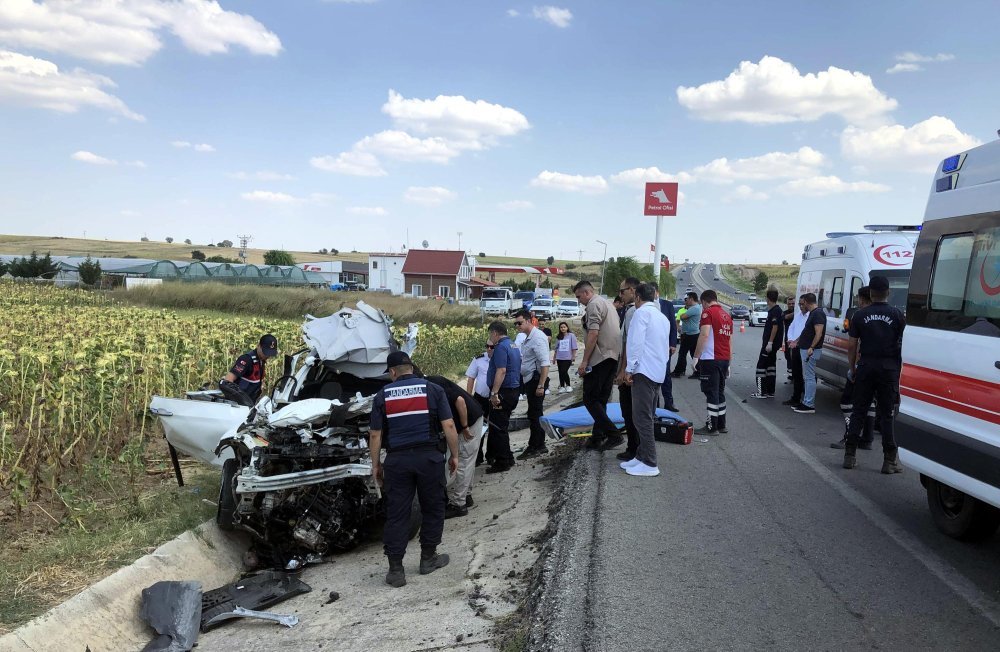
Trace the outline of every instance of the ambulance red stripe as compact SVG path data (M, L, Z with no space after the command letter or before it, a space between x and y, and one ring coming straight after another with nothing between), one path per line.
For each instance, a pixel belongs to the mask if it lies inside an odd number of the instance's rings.
M1000 412L995 411L1000 405L1000 385L983 380L973 379L950 373L910 364L904 364L900 380L900 391L901 395L934 405L976 418L1000 425Z

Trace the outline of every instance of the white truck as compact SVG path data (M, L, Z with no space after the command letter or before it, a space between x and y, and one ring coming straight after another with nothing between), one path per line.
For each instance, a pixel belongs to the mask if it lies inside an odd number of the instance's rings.
M510 315L522 307L522 303L520 299L515 299L513 289L509 287L493 287L484 289L480 302L480 309L484 314L493 315Z
M989 538L1000 525L1000 140L946 158L937 168L915 250L908 292L899 389L901 404L894 428L901 464L917 471L927 494L928 505L936 526L951 537L972 540Z

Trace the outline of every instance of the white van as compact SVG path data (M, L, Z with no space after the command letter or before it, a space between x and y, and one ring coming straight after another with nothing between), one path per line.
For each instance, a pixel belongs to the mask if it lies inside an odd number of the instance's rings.
M931 190L915 254L907 304L907 322L903 342L903 365L900 383L901 404L895 432L902 464L919 472L934 521L942 531L959 539L989 538L1000 524L1000 280L1000 141L995 141L945 159L938 168Z
M848 320L857 306L858 290L869 283L871 275L881 275L888 279L890 286L889 303L905 312L907 292L919 226L872 225L864 227L867 231L858 233L827 233L827 239L805 246L797 285L796 298L809 291L817 296L818 305L827 315L827 326L822 355L816 365L817 376L829 384L839 387L844 387L848 366Z
M754 301L751 306L751 314L749 322L750 326L764 326L767 320L768 312L767 301Z

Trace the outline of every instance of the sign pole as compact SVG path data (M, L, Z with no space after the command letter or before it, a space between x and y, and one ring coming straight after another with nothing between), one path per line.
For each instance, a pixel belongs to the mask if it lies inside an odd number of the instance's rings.
M679 196L678 184L674 182L649 182L645 184L644 215L656 217L655 245L653 268L654 278L658 281L660 277L661 261L664 255L663 232L663 217L668 216L676 216Z
M655 249L653 265L653 274L655 279L659 284L660 274L660 266L664 250L664 246L662 241L663 231L663 224L664 220L663 216L656 216L655 243Z

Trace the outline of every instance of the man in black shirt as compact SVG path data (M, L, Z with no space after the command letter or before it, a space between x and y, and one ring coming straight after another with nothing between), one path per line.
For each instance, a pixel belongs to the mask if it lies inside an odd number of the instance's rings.
M801 356L804 387L803 397L800 404L792 407L793 411L803 414L815 414L815 397L817 385L816 364L821 356L825 334L827 317L823 309L818 307L816 295L812 293L805 293L800 297L808 314L806 322L798 341L798 346Z
M265 334L260 339L256 348L245 352L237 358L230 370L219 383L221 389L226 397L235 400L242 405L253 406L261 396L264 385L265 369L267 360L278 355L278 343L276 337L271 334Z
M874 397L878 402L877 417L880 424L884 458L881 473L888 474L901 472L893 430L893 410L901 367L901 345L905 322L902 312L887 303L889 282L884 276L872 276L869 285L873 304L856 312L850 324L849 333L850 339L848 357L850 368L847 376L855 382L852 414L846 441L843 468L848 469L856 467L856 452L867 412Z
M779 292L775 289L769 289L766 293L768 313L764 328L761 350L757 364L756 373L757 391L750 396L759 399L774 398L776 386L776 365L777 353L783 342L784 319L782 309L777 303Z
M468 515L467 507L471 505L468 499L475 471L475 460L482 437L482 421L484 413L478 401L455 383L442 376L427 376L426 380L443 389L452 411L458 436L458 448L459 452L457 470L447 488L448 502L445 511L445 519Z
M788 336L789 328L794 318L796 308L794 296L790 296L786 298L786 308L782 314L783 318L784 354L786 362L787 376L791 380L793 377L793 370L792 347L788 346Z

